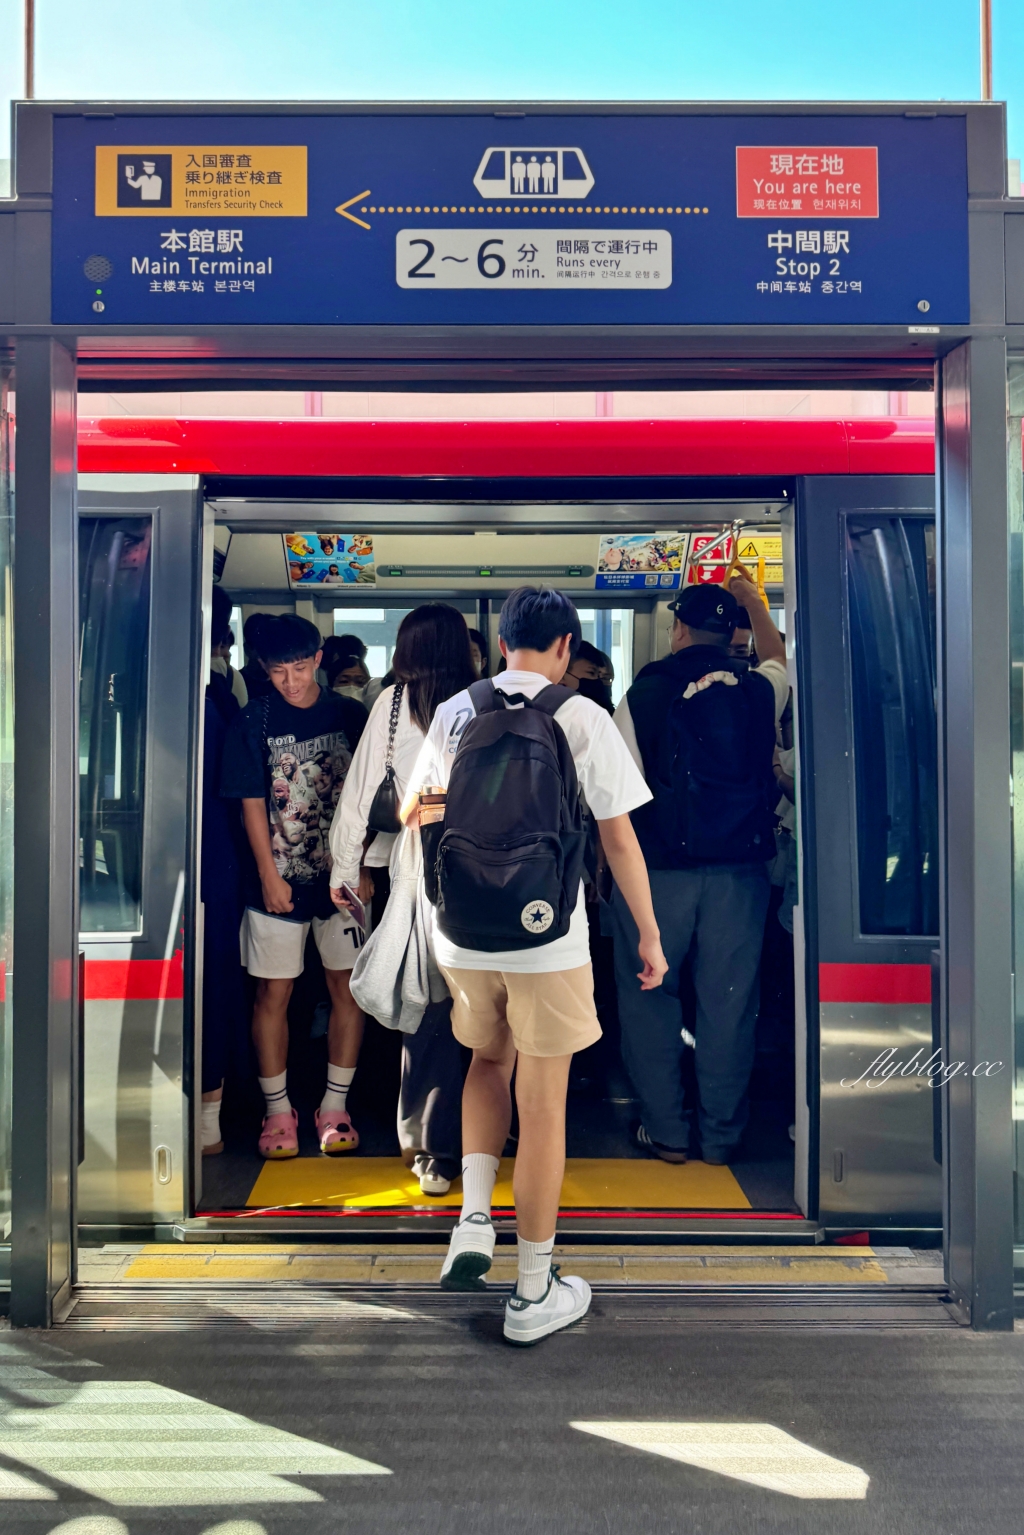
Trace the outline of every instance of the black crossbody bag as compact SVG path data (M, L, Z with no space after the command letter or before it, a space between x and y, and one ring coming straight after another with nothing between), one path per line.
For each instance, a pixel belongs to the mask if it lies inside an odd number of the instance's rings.
M388 740L385 761L385 774L375 793L367 818L368 830L385 834L393 834L400 831L398 790L396 784L393 763L394 744L404 689L404 682L395 682L390 715Z

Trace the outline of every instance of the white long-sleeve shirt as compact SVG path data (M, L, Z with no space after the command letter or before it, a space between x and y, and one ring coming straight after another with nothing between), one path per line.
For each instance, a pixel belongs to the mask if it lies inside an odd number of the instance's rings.
M374 704L347 773L341 797L335 811L330 833L332 864L331 883L336 889L343 880L353 887L358 883L360 865L387 867L396 836L378 832L363 859L363 845L367 832L367 819L376 792L384 777L387 746L394 686L382 691ZM399 805L404 797L412 770L424 741L424 733L410 716L407 687L403 692L397 725L392 759Z

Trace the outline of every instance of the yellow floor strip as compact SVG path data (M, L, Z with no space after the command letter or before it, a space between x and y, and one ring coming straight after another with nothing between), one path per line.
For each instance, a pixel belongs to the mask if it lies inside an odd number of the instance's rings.
M315 1283L358 1282L373 1284L436 1283L446 1246L442 1243L410 1246L379 1245L354 1247L300 1244L272 1247L254 1243L213 1245L149 1244L134 1252L81 1250L81 1277L88 1282L119 1282L200 1280L204 1282L279 1281ZM712 1246L624 1247L571 1244L558 1244L554 1254L566 1270L594 1282L625 1287L648 1284L675 1285L883 1284L911 1279L934 1281L935 1273L920 1267L908 1269L905 1263L920 1264L928 1255L901 1258L894 1266L868 1248ZM500 1245L489 1278L493 1284L512 1284L518 1263L514 1245ZM117 1265L117 1274L109 1272L112 1261Z
M320 1157L266 1163L246 1203L249 1208L287 1207L412 1208L458 1207L461 1203L461 1182L457 1180L448 1194L437 1199L422 1195L418 1182L399 1159L362 1157L333 1159ZM730 1169L692 1161L681 1166L636 1159L572 1159L567 1162L562 1194L563 1208L705 1209L744 1210L752 1208ZM501 1164L494 1196L495 1208L512 1206L513 1160L505 1159Z

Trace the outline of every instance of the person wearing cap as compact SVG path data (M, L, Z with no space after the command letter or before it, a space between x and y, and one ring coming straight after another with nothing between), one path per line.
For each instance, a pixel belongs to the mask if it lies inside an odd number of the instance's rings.
M789 698L784 643L753 582L742 571L731 576L729 588L705 583L686 588L674 604L670 655L643 668L617 708L614 719L654 798L631 816L648 867L653 900L669 970L661 989L642 993L636 980L637 933L617 890L611 898L623 1057L642 1106L636 1142L650 1155L678 1164L688 1159L694 1107L704 1162L724 1166L734 1155L748 1118L747 1092L753 1064L760 956L770 890L768 860L774 856L774 804L777 797L773 767L777 725ZM693 1107L684 1101L680 973L689 961L697 1005L695 1063L700 1103ZM755 668L729 654L742 609L747 618L759 664Z

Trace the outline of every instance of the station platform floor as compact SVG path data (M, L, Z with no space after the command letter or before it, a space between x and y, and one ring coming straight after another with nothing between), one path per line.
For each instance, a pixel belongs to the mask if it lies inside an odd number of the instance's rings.
M79 1248L79 1283L97 1291L105 1287L178 1284L189 1280L201 1285L278 1285L284 1295L294 1286L342 1286L347 1291L370 1287L434 1292L446 1248L445 1242L402 1244L373 1239L340 1244L271 1242L247 1241L148 1243L110 1243ZM555 1261L602 1289L649 1287L681 1289L738 1286L857 1286L942 1289L942 1253L905 1247L802 1246L783 1243L771 1245L639 1245L627 1243L556 1243ZM516 1276L516 1247L510 1240L497 1246L488 1284L510 1291Z
M737 1535L738 1530L780 1535L1019 1535L1024 1497L1024 1335L967 1333L938 1307L911 1316L840 1306L825 1317L783 1301L739 1314L602 1291L579 1326L526 1351L501 1343L501 1295L365 1299L327 1317L227 1314L198 1321L68 1323L46 1334L0 1331L0 1520L6 1535L329 1535L480 1535L613 1530L625 1535Z

